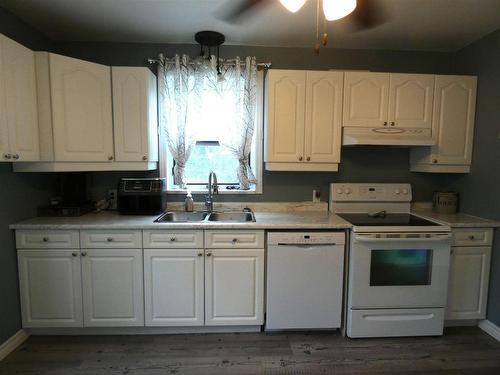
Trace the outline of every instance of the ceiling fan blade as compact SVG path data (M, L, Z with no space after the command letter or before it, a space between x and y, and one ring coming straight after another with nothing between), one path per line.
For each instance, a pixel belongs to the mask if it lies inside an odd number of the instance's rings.
M374 28L381 25L385 23L389 20L388 14L382 6L380 1L372 0L357 0L357 5L354 11L350 15L346 17L351 24L353 31L358 31L370 29Z
M215 11L214 16L217 18L227 22L234 23L238 23L244 20L263 7L270 4L273 0L227 0L225 4Z

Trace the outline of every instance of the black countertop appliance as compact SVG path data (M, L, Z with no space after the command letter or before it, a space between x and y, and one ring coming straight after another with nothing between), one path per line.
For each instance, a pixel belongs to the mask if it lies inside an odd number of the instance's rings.
M133 215L152 215L159 214L165 211L167 202L166 195L166 182L164 178L122 178L119 183L118 188L118 198L117 207L120 214Z

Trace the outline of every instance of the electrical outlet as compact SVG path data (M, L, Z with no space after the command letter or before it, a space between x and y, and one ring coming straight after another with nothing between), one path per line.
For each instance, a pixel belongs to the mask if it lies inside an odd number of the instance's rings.
M109 205L108 209L112 210L116 210L117 208L117 189L109 189L107 193L107 197L106 198L109 203Z
M321 191L319 189L317 190L313 190L313 194L312 201L315 203L320 202L321 195Z

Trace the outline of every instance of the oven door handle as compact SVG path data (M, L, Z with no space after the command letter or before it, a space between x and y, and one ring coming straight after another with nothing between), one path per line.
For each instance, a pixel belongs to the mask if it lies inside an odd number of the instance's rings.
M388 237L390 238L385 237L379 238L372 235L366 235L358 234L354 236L354 242L369 242L373 243L388 242L423 242L450 241L452 237L451 234L431 234L427 237L428 236L418 237Z

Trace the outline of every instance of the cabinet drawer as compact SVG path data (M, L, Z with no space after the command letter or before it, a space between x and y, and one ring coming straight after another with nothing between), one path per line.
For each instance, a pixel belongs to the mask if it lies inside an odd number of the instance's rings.
M18 249L47 248L55 249L60 248L79 248L79 232L75 230L16 230L16 246Z
M203 231L181 230L145 230L143 233L144 248L189 248L194 249L203 248Z
M454 228L453 231L453 242L452 246L491 246L492 242L493 229L489 228Z
M133 231L127 230L86 230L81 232L81 248L142 248L142 238L140 230Z
M263 248L264 246L264 231L249 231L245 230L241 231L223 230L211 230L209 231L205 231L205 247L208 248Z

